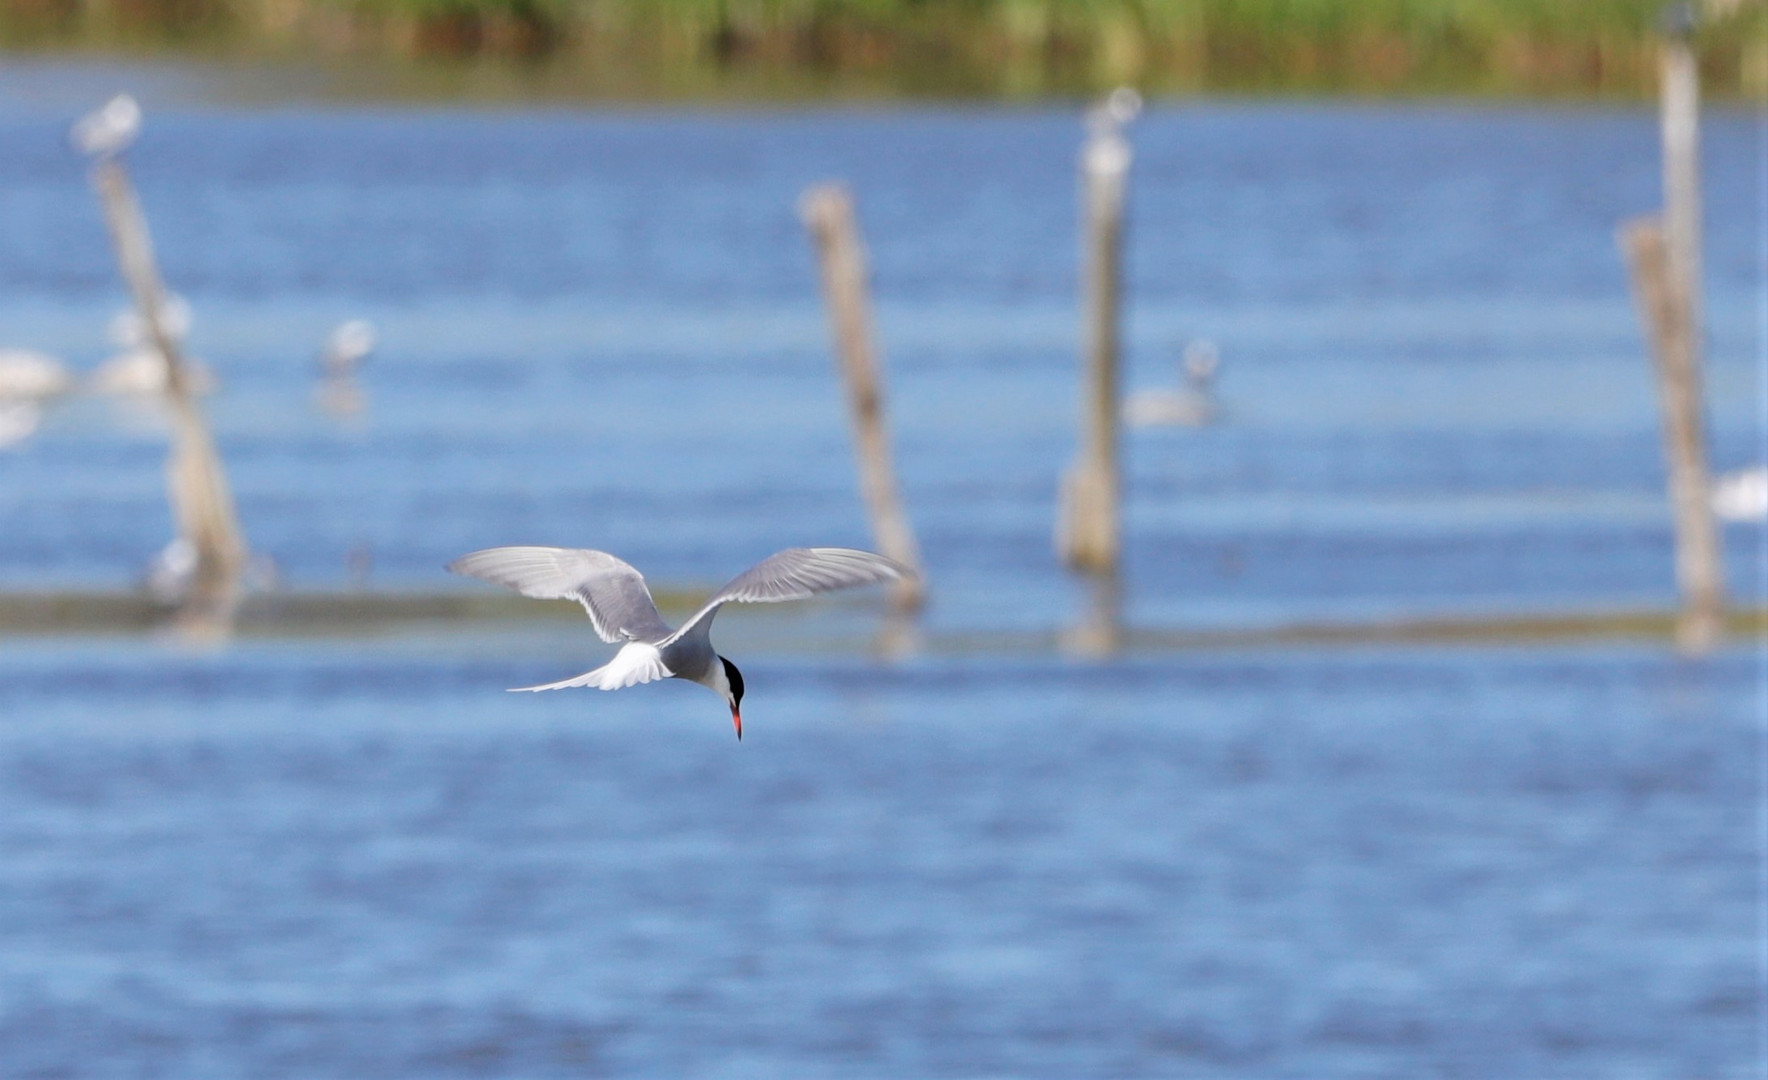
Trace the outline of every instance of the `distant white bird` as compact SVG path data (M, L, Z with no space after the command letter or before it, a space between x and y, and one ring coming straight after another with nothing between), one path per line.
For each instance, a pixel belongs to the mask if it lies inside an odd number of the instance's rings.
M10 449L21 444L40 428L46 401L69 391L73 381L65 366L56 358L40 352L24 349L0 349L0 449Z
M351 374L359 364L371 354L377 343L377 335L373 324L364 319L352 319L338 325L328 337L321 359L322 366L327 374Z
M145 576L144 586L157 599L166 603L178 601L188 593L197 568L198 557L195 545L183 536L169 542L150 563Z
M735 664L717 654L710 642L711 622L721 607L728 602L775 602L801 599L832 590L899 579L913 574L907 568L873 553L843 548L792 548L776 553L730 580L678 629L671 628L660 616L641 574L626 562L601 551L544 547L502 547L473 552L448 565L449 571L504 585L532 598L578 600L587 610L594 630L605 641L623 646L606 665L570 679L516 690L539 691L584 686L613 690L670 677L687 679L713 690L728 703L739 741L742 736L741 703L745 684Z
M131 305L117 311L110 320L107 335L113 345L125 350L153 344L145 322L136 306ZM190 304L183 296L168 293L158 311L162 330L175 342L181 342L188 336L193 324L193 312Z
M1768 520L1768 466L1756 466L1721 475L1717 478L1712 491L1713 512L1722 520L1732 522L1759 522Z
M142 117L139 105L131 95L121 94L111 99L103 106L79 119L72 128L71 139L74 146L86 154L103 157L113 156L128 147L139 133Z
M320 358L322 374L318 395L322 407L335 414L350 414L362 411L365 401L363 393L355 380L356 369L373 351L377 338L373 325L364 319L352 319L337 326L328 337Z
M21 444L39 428L43 414L43 409L39 401L28 399L0 399L0 450L9 450Z
M1180 366L1183 385L1176 389L1151 389L1132 394L1123 404L1123 418L1129 424L1136 427L1169 425L1202 426L1213 423L1220 417L1220 408L1214 395L1213 382L1219 366L1219 354L1214 344L1206 340L1190 342L1183 352Z
M52 397L68 391L73 386L73 378L64 365L54 357L38 351L25 349L0 349L0 399L42 399Z
M172 539L150 562L141 583L156 600L169 604L180 602L187 598L196 577L199 556L195 543L183 536ZM267 555L253 553L248 556L240 584L248 591L274 591L280 583L280 573L274 561Z
M105 394L151 396L165 393L168 388L169 374L165 356L152 347L139 347L111 357L87 377L86 386L90 392ZM213 392L216 387L216 379L208 367L199 360L186 357L184 363L187 385L192 394L205 395Z
M167 365L138 311L132 307L120 311L110 320L108 337L121 351L104 362L87 378L87 389L95 393L121 395L156 395L165 393L168 387ZM192 327L193 319L191 305L179 295L168 295L159 313L162 330L176 343L182 343ZM199 360L185 356L185 370L190 391L200 395L213 392L217 383L214 374Z
M1132 155L1130 146L1122 131L1142 110L1142 98L1133 88L1120 87L1111 92L1104 101L1088 110L1085 121L1089 136L1082 148L1081 159L1084 170L1091 176L1120 176L1128 170Z

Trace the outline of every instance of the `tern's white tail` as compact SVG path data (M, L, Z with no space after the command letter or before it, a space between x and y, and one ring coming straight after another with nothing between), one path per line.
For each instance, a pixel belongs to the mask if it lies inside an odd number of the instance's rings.
M656 646L640 642L629 642L604 666L566 680L534 686L511 688L511 692L535 692L585 686L592 686L602 690L614 690L669 677L673 675L662 662L660 651Z

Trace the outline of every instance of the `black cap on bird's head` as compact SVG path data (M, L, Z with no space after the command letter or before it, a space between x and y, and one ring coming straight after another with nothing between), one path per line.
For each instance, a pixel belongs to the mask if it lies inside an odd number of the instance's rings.
M742 739L742 723L740 713L740 705L744 692L743 678L737 667L726 658L719 656L729 688L729 703L738 740Z

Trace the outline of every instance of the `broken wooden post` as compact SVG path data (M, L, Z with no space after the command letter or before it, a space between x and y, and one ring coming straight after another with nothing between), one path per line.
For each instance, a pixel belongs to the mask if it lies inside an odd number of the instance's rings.
M916 610L924 601L924 582L918 545L898 493L886 423L883 393L873 345L865 254L848 192L840 185L827 184L807 189L799 203L800 214L816 245L834 342L846 384L862 488L878 552L914 570L893 586L893 601L900 610Z
M1679 648L1697 654L1712 648L1722 634L1725 599L1720 539L1713 513L1702 416L1702 388L1689 305L1678 290L1664 228L1654 219L1645 217L1625 224L1617 237L1631 267L1636 301L1657 369L1663 415L1664 449L1668 475L1668 491L1674 520L1676 577L1683 601L1676 635Z
M1081 155L1085 350L1081 415L1081 440L1077 458L1063 478L1056 535L1057 554L1072 567L1093 573L1114 574L1119 563L1121 478L1118 449L1122 239L1126 176L1132 154L1122 129L1140 110L1140 98L1133 90L1119 89L1088 115L1089 137Z
M194 633L224 633L230 625L246 560L246 548L236 520L230 491L209 431L190 385L188 370L175 336L168 332L163 317L167 296L157 269L145 220L117 155L130 144L139 125L139 108L125 95L82 120L74 129L75 144L95 157L93 180L103 203L119 266L132 294L149 342L166 363L166 390L173 423L173 444L167 467L169 499L179 534L194 553L194 568L180 610L179 622Z

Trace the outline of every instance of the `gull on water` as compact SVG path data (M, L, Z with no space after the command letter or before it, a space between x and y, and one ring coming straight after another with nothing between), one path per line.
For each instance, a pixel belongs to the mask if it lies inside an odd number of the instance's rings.
M342 415L361 412L365 403L364 394L355 380L356 370L372 352L377 342L376 331L371 323L362 319L352 319L337 326L328 337L320 356L321 378L317 393L321 406L329 412Z
M60 395L72 388L73 380L65 365L53 356L30 349L0 348L0 399L43 399Z
M1768 521L1768 466L1757 466L1719 475L1714 484L1711 498L1715 515L1723 521L1742 523Z
M24 443L40 426L43 415L43 406L35 400L0 399L0 450L12 449Z
M1215 397L1213 383L1221 361L1216 346L1208 340L1196 340L1187 345L1182 354L1180 365L1183 384L1179 389L1153 389L1136 392L1123 403L1124 422L1137 427L1173 425L1184 426L1204 426L1219 420L1220 410Z
M607 664L569 679L515 690L540 691L585 686L613 690L670 677L696 682L720 695L729 706L738 740L742 737L741 703L745 682L735 665L715 651L709 639L713 618L724 604L734 602L777 602L803 599L827 591L911 577L910 569L873 553L845 548L792 548L778 552L734 577L678 628L672 628L661 618L640 572L619 558L596 550L520 546L487 549L471 553L449 564L447 570L511 588L525 596L544 599L573 599L585 606L595 632L606 642L622 646Z
M372 353L378 340L374 325L365 319L352 319L337 325L328 336L321 357L321 365L325 376L351 377L362 361Z
M0 449L9 449L22 443L38 429L43 416L45 402L70 390L74 382L65 365L53 356L30 349L0 348Z
M93 393L122 395L156 395L166 392L168 385L168 367L166 359L152 340L145 322L134 308L128 308L117 313L110 322L109 338L120 350L97 368L87 379L87 388ZM176 343L182 343L192 325L191 307L183 298L169 295L160 312L162 330ZM188 385L194 394L209 394L215 389L216 381L211 371L200 361L186 356L185 365Z

